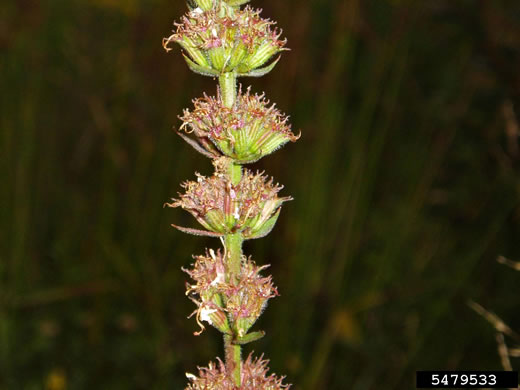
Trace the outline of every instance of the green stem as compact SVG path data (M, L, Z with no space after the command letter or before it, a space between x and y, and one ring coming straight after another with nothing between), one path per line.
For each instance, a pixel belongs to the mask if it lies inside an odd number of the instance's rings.
M230 281L235 282L239 276L241 272L242 248L243 238L240 232L233 234L229 234L224 237L224 241L226 252L228 268L232 278Z
M225 107L230 108L234 106L236 98L236 72L229 72L227 73L223 73L219 78L219 83L224 104Z
M243 238L240 232L233 234L225 235L224 242L226 253L226 259L229 272L227 276L230 283L236 283L241 271L242 249ZM233 344L234 335L229 335L224 335L225 349L225 353L226 367L233 380L238 388L241 384L241 346L239 345Z
M236 185L241 181L242 177L242 166L231 162L228 169L229 169L229 173L231 180L232 185Z
M243 238L241 233L230 234L225 236L224 242L229 273L227 277L228 282L237 283L241 271L242 251L242 246ZM237 387L241 387L241 346L233 343L234 335L226 334L224 338L225 358L227 371L232 378ZM236 98L236 74L232 72L222 74L219 78L219 82L223 103L225 107L230 108L234 106ZM232 184L237 185L240 181L242 177L242 167L230 160L228 168L228 174Z
M224 243L226 254L226 261L228 265L228 282L236 283L241 272L242 252L242 248L243 238L240 232L233 234L229 234L224 237ZM241 386L241 346L233 343L234 335L224 335L226 366L230 376L231 375L236 386ZM229 163L228 173L233 185L238 184L242 177L242 167L231 162Z
M224 335L225 353L226 367L229 373L232 377L234 382L237 387L241 387L241 364L242 366L241 357L241 346L239 345L233 344L233 335Z

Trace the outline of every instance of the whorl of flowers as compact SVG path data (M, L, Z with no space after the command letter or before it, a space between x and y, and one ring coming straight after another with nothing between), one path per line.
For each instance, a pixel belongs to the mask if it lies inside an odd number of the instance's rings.
M203 75L216 76L229 72L236 72L238 76L260 76L270 71L275 66L276 61L264 68L259 68L276 54L283 50L287 40L279 40L281 32L272 26L276 23L260 17L261 10L257 10L247 7L242 10L230 7L221 1L218 7L205 10L199 7L192 10L182 17L181 22L175 24L176 30L171 36L163 40L163 45L166 50L171 50L168 45L172 42L178 43L189 55L184 57L192 70Z
M226 369L224 364L219 358L216 363L211 362L208 367L199 367L198 377L189 373L185 374L191 382L186 389L191 390L276 390L287 389L290 385L283 384L284 377L278 377L274 374L268 375L268 360L264 360L263 357L253 359L251 353L243 364L241 374L241 387L236 386L226 373Z
M218 167L221 161L217 160L216 164L217 170L212 177L207 177L197 174L197 181L187 181L182 186L187 191L183 194L179 194L179 199L173 199L173 203L166 204L171 207L180 207L191 213L203 227L210 232L222 235L229 234L241 233L245 240L263 237L271 231L278 217L282 203L292 199L288 197L277 197L278 192L284 187L274 183L272 179L259 173L253 174L250 170L245 170L239 183L234 186L228 175L221 171Z
M242 263L239 275L234 275L220 251L209 250L205 256L196 256L193 268L189 270L184 270L196 283L187 284L187 293L197 306L195 313L202 332L204 327L200 321L205 321L224 333L236 333L238 342L243 337L258 318L265 307L269 299L275 297L278 293L272 282L271 276L263 277L259 273L269 266L258 266L251 260L242 255Z
M299 137L293 134L287 117L278 110L274 104L270 105L264 94L250 94L250 87L243 93L239 90L233 107L229 108L224 105L219 89L217 97L207 96L193 100L194 107L192 111L186 109L180 118L183 122L181 129L188 133L193 133L195 140L191 140L186 136L182 136L199 151L209 157L216 158L224 155L242 163L251 163L275 151L289 141L295 142Z

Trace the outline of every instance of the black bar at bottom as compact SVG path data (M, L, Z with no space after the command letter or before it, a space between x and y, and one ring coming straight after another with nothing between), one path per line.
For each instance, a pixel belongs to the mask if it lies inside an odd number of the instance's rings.
M518 371L417 371L416 376L416 388L472 388L476 389L483 388L518 388Z

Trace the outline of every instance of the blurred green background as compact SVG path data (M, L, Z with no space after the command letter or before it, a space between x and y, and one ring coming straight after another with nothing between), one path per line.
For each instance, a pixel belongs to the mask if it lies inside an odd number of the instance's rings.
M252 5L264 8L263 16L279 21L291 49L271 74L260 79L242 79L290 114L295 131L302 130L302 139L254 165L285 185L283 193L296 199L285 206L278 224L269 237L247 243L245 249L259 263L269 263L281 296L271 302L255 329L266 329L267 337L245 349L267 354L274 372L287 375L294 389L383 390L413 389L416 369L500 369L492 327L467 307L469 298L500 314L511 326L520 328L519 275L494 261L499 254L520 261L520 191L518 127L520 96L520 1L448 0L424 1L400 0L255 0ZM171 131L180 125L177 115L204 91L214 94L216 81L189 73L178 50L166 55L160 43L186 9L180 0L7 0L0 3L0 181L0 389L183 389L186 373L222 354L222 339L213 328L195 338L196 321L185 319L195 307L184 295L186 276L179 268L191 264L191 255L219 245L218 240L187 236L171 228L170 223L196 227L189 214L161 206L180 190L179 182L211 172L211 164Z

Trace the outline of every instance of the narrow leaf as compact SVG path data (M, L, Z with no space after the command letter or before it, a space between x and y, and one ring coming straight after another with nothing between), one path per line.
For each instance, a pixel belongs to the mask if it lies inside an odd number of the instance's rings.
M279 60L280 60L281 56L279 56L279 57L266 67L258 68L250 71L246 73L239 73L238 76L243 77L259 77L263 76L268 73L275 67Z
M216 152L215 154L211 153L205 149L195 140L186 135L181 132L177 131L176 133L185 141L190 145L197 151L205 156L213 159L219 157L219 156Z
M218 238L223 236L223 234L202 230L197 229L178 226L174 224L171 224L171 226L185 233L194 235Z
M257 332L252 332L241 337L236 338L233 342L234 344L241 345L247 344L258 340L264 337L266 332L262 331L255 331Z

